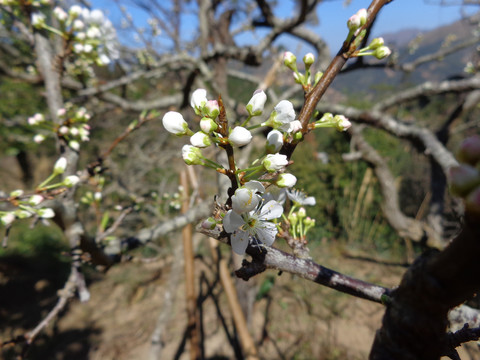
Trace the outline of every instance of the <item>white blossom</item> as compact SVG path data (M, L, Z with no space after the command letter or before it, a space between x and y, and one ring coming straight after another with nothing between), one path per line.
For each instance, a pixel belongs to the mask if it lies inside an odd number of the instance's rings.
M295 121L295 113L293 105L290 101L286 100L282 100L275 106L273 111L270 117L266 122L262 123L262 126L269 126L278 129L278 128L284 131L288 131L290 126L290 122Z
M15 214L11 212L6 212L8 213L3 214L0 218L1 223L5 226L7 226L11 224L15 219Z
M286 132L291 133L295 133L301 130L302 129L302 125L300 121L298 120L294 120L288 124L288 128L286 131Z
M194 110L197 115L201 113L203 108L207 103L208 101L206 95L207 97L207 91L204 89L202 89L201 88L194 91L191 96L191 106Z
M61 22L65 22L67 20L68 16L67 12L60 7L58 6L56 7L55 7L53 11L53 15Z
M252 138L252 135L250 131L243 127L239 126L236 126L232 131L229 136L229 141L233 146L237 146L238 147L243 146L249 144Z
M43 209L39 209L37 213L39 217L44 218L52 218L56 215L55 214L52 208L41 208Z
M194 146L198 147L199 148L204 148L210 146L212 143L209 136L204 133L205 132L199 131L190 137L190 143Z
M280 131L276 130L273 130L268 133L267 137L266 148L267 153L271 154L276 153L278 152L283 145L283 135Z
M291 189L293 190L287 190L287 195L290 200L296 205L299 206L303 206L308 205L313 206L317 203L314 197L307 197L307 195L303 192L299 190Z
M237 213L242 213L250 211L257 207L261 200L261 194L265 192L264 186L260 182L252 180L246 183L244 186L237 189L232 197L232 209Z
M281 174L280 174L275 182L275 183L278 187L285 188L290 188L296 185L297 179L294 175L287 173L283 173Z
M223 220L223 226L225 231L231 234L230 239L233 251L238 254L243 255L251 239L257 244L259 242L270 247L273 243L278 231L276 225L269 221L281 216L283 212L283 207L275 201L271 200L262 207L257 207L257 209L250 212L240 215L229 209Z
M177 112L173 111L168 111L164 116L162 120L162 124L167 131L178 136L186 134L188 131L188 125L181 114Z
M206 117L205 117L201 119L200 123L200 127L204 133L208 134L213 131L217 130L218 126L215 121L210 118Z
M63 181L63 185L64 185L68 187L72 187L79 183L80 179L78 176L74 175L69 175L71 176L67 176Z
M60 157L56 162L53 170L54 174L58 175L64 173L65 170L67 165L67 159L64 157Z
M276 153L278 154L269 154L263 159L262 163L267 171L269 172L273 172L281 170L282 168L288 164L288 160L286 155L280 154Z
M33 13L31 16L31 20L32 26L34 26L36 28L40 28L44 25L45 25L46 16L42 13Z
M250 116L257 116L262 114L267 97L264 91L260 89L256 90L246 106L246 108Z
M75 18L81 14L82 14L82 7L81 7L77 5L73 5L69 10L69 15Z
M41 134L37 134L33 137L33 141L38 144L42 143L45 140L45 136Z
M31 206L35 206L40 204L44 199L44 197L38 194L34 194L36 195L32 195L29 199L28 202Z
M182 149L182 156L184 160L187 165L202 165L204 164L202 155L200 149L194 146L190 145L184 145Z

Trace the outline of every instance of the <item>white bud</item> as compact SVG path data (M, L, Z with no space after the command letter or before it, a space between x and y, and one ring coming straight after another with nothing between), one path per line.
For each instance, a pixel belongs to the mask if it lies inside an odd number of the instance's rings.
M56 162L54 166L53 173L57 175L64 173L65 170L67 165L67 161L65 157L60 157Z
M184 160L187 165L202 165L204 164L202 155L200 149L194 146L190 145L184 145L182 149L182 156Z
M29 198L28 202L31 206L35 206L40 204L44 199L44 197L40 195L36 194L34 195L33 195Z
M252 97L248 103L246 107L247 110L250 116L257 116L262 114L267 97L264 91L259 89L255 91Z
M72 187L79 183L80 179L78 176L74 175L69 175L71 176L67 176L63 181L63 184L68 187Z
M236 126L232 131L229 136L229 141L233 146L237 146L238 147L243 146L249 144L252 138L252 135L250 131L243 127L239 126Z
M44 218L52 218L56 215L55 214L53 210L54 209L48 208L42 208L44 209L39 209L37 213L39 217Z
M188 125L181 114L173 111L168 111L164 116L162 120L163 125L167 131L178 136L185 135L188 131Z
M294 175L287 173L283 173L281 174L280 174L275 182L275 183L278 187L285 188L290 188L296 185L297 179Z
M208 135L201 131L200 131L191 136L190 141L192 145L197 147L200 148L204 148L210 146L212 143Z
M281 170L282 168L288 164L287 156L282 154L268 154L262 162L265 168L268 172L273 172Z
M283 135L280 131L276 130L273 130L268 133L267 138L266 149L267 153L274 154L272 153L277 153L283 145Z
M6 226L10 225L15 219L15 214L11 212L7 212L9 213L6 213L0 217L0 220L3 225Z
M201 114L201 112L202 108L206 105L208 101L206 96L208 92L204 89L197 89L192 93L191 98L191 106L195 111L196 115Z

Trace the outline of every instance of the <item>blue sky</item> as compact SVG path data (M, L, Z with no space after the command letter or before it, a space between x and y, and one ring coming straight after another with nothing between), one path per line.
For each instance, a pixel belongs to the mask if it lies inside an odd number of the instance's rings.
M435 5L441 0L394 0L382 9L375 25L373 35L377 36L389 32L395 32L402 29L415 28L426 30L453 22L461 18L462 11L471 14L479 10L479 6L443 6ZM310 28L322 36L330 47L332 52L336 52L347 33L346 22L348 18L360 8L367 8L371 1L366 0L351 0L348 6L343 5L347 2L343 0L326 0L316 8L319 24ZM115 23L119 24L121 15L115 2L111 0L94 0L91 5L104 10ZM190 4L190 13L186 15L186 19L183 23L182 31L185 37L194 36L197 32L197 25L194 10ZM126 6L138 28L147 26L148 15L132 6ZM294 0L280 0L275 12L277 16L286 17L294 11ZM298 47L291 37L281 37L278 41L295 51L305 52L310 50L304 47ZM236 39L240 44L257 42L256 38L249 35ZM121 33L123 42L132 45L133 41L129 34ZM163 1L161 5L168 6L169 1ZM261 30L256 33L260 38L263 32ZM128 4L128 1L120 1L124 4ZM163 39L159 44L166 44Z

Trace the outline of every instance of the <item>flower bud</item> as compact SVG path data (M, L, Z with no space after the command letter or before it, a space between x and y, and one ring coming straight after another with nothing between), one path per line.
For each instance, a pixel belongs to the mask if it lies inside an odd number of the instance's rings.
M81 7L77 5L73 5L69 10L68 12L71 17L74 18L78 17L82 12L82 8Z
M204 133L205 132L200 131L191 136L190 139L190 143L194 146L200 148L204 148L210 146L212 143L209 136Z
M72 149L76 151L79 151L80 147L80 143L79 142L75 140L72 140L68 142L68 146Z
M208 100L204 108L206 115L213 119L214 121L219 114L220 110L219 105L217 100Z
M236 126L231 132L228 138L229 142L234 146L240 147L249 144L252 138L252 135L250 131L243 127L239 126Z
M12 198L17 198L23 195L24 193L25 192L21 189L16 189L18 190L15 190L11 192L10 192L9 196Z
M374 50L384 45L384 41L383 37L378 37L380 38L375 38L373 39L368 47L369 49Z
M212 131L216 131L218 127L218 125L215 121L210 118L206 117L205 117L201 119L200 123L200 127L204 133L205 132L207 134L211 133Z
M202 222L201 227L204 229L211 230L215 229L217 223L215 219L213 217L209 217Z
M44 197L40 195L36 194L30 197L28 201L28 204L32 206L36 206L40 204L44 199Z
M282 154L268 154L262 162L263 165L268 172L273 172L281 170L282 168L288 164L287 156Z
M347 26L350 31L354 31L358 29L361 25L361 20L360 18L356 13L349 18L347 22Z
M297 84L304 85L305 83L305 76L303 74L297 73L293 73L293 75L294 79Z
M301 207L298 211L297 215L300 220L304 219L306 216L306 211L304 207Z
M383 59L387 57L391 54L391 50L386 46L380 46L373 52L373 56L375 56L378 60Z
M312 53L308 53L303 57L303 61L307 69L314 63L315 59L314 55Z
M45 136L41 134L37 134L33 137L33 141L38 144L42 143L45 140Z
M31 16L31 20L32 26L38 29L41 29L45 24L46 16L42 13L33 13Z
M204 164L203 159L202 153L201 153L200 149L191 145L184 145L182 149L182 156L184 160L187 165L202 165Z
M57 175L64 173L65 170L67 165L67 161L65 157L60 157L56 162L54 166L53 172L56 176Z
M0 222L5 226L7 226L11 224L15 219L15 214L11 212L8 212L4 214L0 217Z
M290 69L295 72L297 72L296 58L295 56L292 52L286 51L283 56L284 64Z
M298 132L302 129L302 125L300 121L299 120L295 120L291 122L290 121L287 131L288 133L292 133L294 134Z
M181 114L177 112L173 111L168 111L164 116L162 120L162 124L167 131L178 136L186 135L189 131L188 125Z
M55 7L53 11L53 16L54 14L55 18L61 22L65 22L67 20L68 16L68 15L62 8L57 6L58 7Z
M74 31L79 31L83 29L84 29L85 25L84 22L78 19L77 19L73 21L72 27Z
M365 8L361 8L363 9L358 10L357 15L358 15L360 19L360 23L362 27L365 23L366 23L368 14L366 9Z
M45 119L44 115L40 113L37 113L33 115L34 116L28 118L28 124L32 126L37 125L45 121Z
M264 91L260 89L255 91L252 97L249 101L246 107L246 109L248 112L250 116L257 116L262 114L267 97Z
M350 128L352 124L351 123L344 115L336 115L333 119L336 123L336 129L339 131L345 131L349 128Z
M206 96L208 92L204 89L197 89L192 93L191 98L191 106L194 110L197 115L201 115L204 106L206 105L208 101Z
M288 217L288 221L289 220L291 226L295 226L296 225L298 221L298 217L297 213L293 212L295 213L291 213Z
M278 176L278 177L275 182L275 185L281 188L290 188L296 185L297 179L294 175L287 173L283 173Z
M42 218L52 218L56 215L55 214L53 210L54 209L48 208L42 208L37 211L38 216Z
M266 122L262 123L262 126L269 126L275 129L279 128L284 131L287 131L289 128L289 123L295 120L295 111L293 105L290 101L286 100L282 100L274 107L274 111L271 113L270 118Z
M257 181L249 181L242 187L237 189L231 199L232 201L232 207L233 211L239 214L253 210L257 207L261 200L261 195L259 195L265 191L265 189L261 183Z
M267 137L266 148L266 152L269 154L273 154L278 152L283 145L283 135L280 131L276 130L273 130L268 133Z
M79 184L80 179L78 176L74 175L69 175L71 176L67 176L63 181L63 185L70 188L71 187L75 186L78 182Z

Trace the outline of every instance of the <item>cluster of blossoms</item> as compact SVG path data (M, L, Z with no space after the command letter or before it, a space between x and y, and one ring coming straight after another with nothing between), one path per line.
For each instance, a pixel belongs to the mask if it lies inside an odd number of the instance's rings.
M9 226L17 219L24 219L36 216L38 218L44 219L53 218L55 214L51 208L45 207L39 207L40 203L44 201L44 197L39 194L29 195L25 195L23 190L18 189L11 192L7 200L16 205L16 209L9 211L0 211L0 222L5 226Z
M46 120L44 115L40 113L37 113L27 119L29 125L38 129L39 130L46 130L52 133L56 133L58 137L63 138L71 149L78 151L80 147L80 143L89 141L90 127L87 122L90 120L91 116L83 106L79 108L69 103L67 103L64 108L60 108L57 112L58 119L63 122L59 125L56 124L51 121ZM44 141L46 137L43 133L37 133L33 139L36 143L40 143Z
M80 180L78 176L74 175L68 176L58 183L51 184L52 180L58 176L64 173L67 165L67 161L63 156L56 161L51 175L37 187L37 193L32 195L26 195L23 190L16 190L10 193L8 199L7 199L10 203L15 205L16 209L11 211L0 211L0 222L5 226L9 226L17 219L25 219L35 216L42 219L54 218L55 213L51 208L38 206L45 200L45 196L41 193L46 191L61 187L65 187L69 188L74 186L79 183Z
M74 5L67 11L58 6L53 9L53 15L58 21L58 29L48 24L46 15L42 12L34 12L31 16L31 23L35 28L48 30L64 38L69 50L75 54L73 63L66 63L67 69L71 70L75 73L92 74L93 71L90 65L95 64L100 66L107 65L114 59L119 57L118 44L116 32L114 27L110 20L105 17L102 11L98 9L91 10Z
M298 180L293 174L286 173L285 169L289 164L288 157L280 152L286 141L295 142L302 140L304 132L323 127L332 127L343 132L351 126L350 122L342 115L325 114L320 120L304 127L296 117L294 106L290 101L282 100L275 106L267 119L258 121L253 125L248 125L253 118L262 116L267 98L265 91L256 90L245 108L249 116L239 125L229 128L222 103L216 100L208 100L206 89L197 89L191 95L191 107L200 118L200 130L194 133L180 113L173 111L166 112L162 120L165 129L176 136L189 136L191 145L183 145L182 156L187 165L202 165L213 169L230 177L235 190L231 198L231 208L227 209L222 221L224 230L230 234L232 249L239 254L243 254L249 243L270 246L278 233L279 225L276 220L283 215L283 207L278 200L270 199L263 184L269 184L271 189L293 188ZM253 137L250 131L260 127L269 127L263 155L254 160L248 168L232 168L234 162L232 152L236 148L248 145ZM303 59L307 73L300 74L296 66L296 58L288 51L284 56L285 65L294 71L295 78L304 88L311 85L310 67L315 60L312 54L307 54ZM226 149L230 148L229 169L204 156L201 149L216 146ZM303 237L314 224L313 220L301 215L306 212L302 209L299 214L291 212L302 219L293 223L291 233ZM216 226L217 221L211 217L202 224L207 228ZM315 75L315 81L319 80L322 74Z
M480 215L480 136L476 135L464 140L457 151L457 158L460 162L459 166L450 168L448 176L451 193L465 199L465 204L466 210Z

